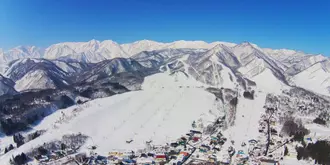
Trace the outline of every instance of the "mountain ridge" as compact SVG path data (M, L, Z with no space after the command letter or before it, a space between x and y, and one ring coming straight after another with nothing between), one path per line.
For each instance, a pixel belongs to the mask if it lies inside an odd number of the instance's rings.
M64 56L81 54L82 53L90 53L95 56L100 55L108 59L118 57L123 57L125 58L130 57L140 52L145 51L159 50L161 49L174 48L178 49L182 48L205 49L210 49L219 44L225 45L228 47L232 47L246 43L255 46L257 45L248 42L244 42L240 44L218 41L208 43L204 41L192 41L180 40L166 43L149 40L141 40L130 43L119 44L113 40L109 40L99 41L94 39L86 42L64 42L53 44L44 49L33 46L19 46L8 50L3 53L2 56L0 52L0 63L7 62L20 58L28 58L26 57L35 58L44 58L53 59L58 58ZM278 49L262 48L261 50L266 52L268 54L272 54L273 56L280 53L283 54L299 54L299 53L307 55L308 54L301 51L292 50L288 49ZM105 59L96 59L92 62L98 62Z

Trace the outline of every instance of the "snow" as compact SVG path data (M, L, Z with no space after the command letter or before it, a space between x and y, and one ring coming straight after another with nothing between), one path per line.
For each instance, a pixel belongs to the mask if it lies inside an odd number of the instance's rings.
M285 157L283 161L280 162L281 165L310 165L314 164L314 162L302 161L304 160L299 161L295 158L287 157Z
M229 129L224 132L225 137L228 137L229 140L233 140L235 141L234 145L236 150L242 150L245 152L243 153L248 153L246 146L245 148L241 147L241 145L244 141L247 145L249 140L253 139L257 139L257 138L259 134L258 129L259 123L258 123L261 115L264 111L263 107L265 102L266 94L267 93L258 93L254 100L251 100L240 97L238 103L236 113L236 117L234 126L230 127Z
M14 60L26 58L41 58L43 54L43 52L41 49L34 46L20 46L13 48L6 52L2 52L4 51L0 50L0 64L8 63Z
M13 61L5 72L4 74L6 77L10 77L10 73L11 75L17 68L21 68L20 67L28 62L33 61L33 63L39 63L46 62L44 63L49 63L51 62L43 59L29 58L25 58L23 59L19 59L15 61Z
M201 84L193 79L187 78L183 73L176 76L171 76L166 73L160 73L147 77L142 86L143 90L121 94L106 98L98 99L62 110L57 111L53 114L45 118L35 129L44 129L48 130L45 134L40 137L1 157L0 160L1 164L6 164L11 155L22 152L26 152L32 148L55 139L59 139L62 135L74 132L80 132L91 137L86 146L91 145L98 145L97 152L105 154L112 150L129 150L143 148L145 147L145 141L153 140L152 144L164 144L169 141L174 140L187 133L191 128L191 123L195 120L200 119L206 124L215 119L214 114L220 113L214 104L215 96L201 88L195 88ZM54 125L61 115L62 111L65 115L69 119L56 124L56 128ZM133 143L127 144L125 141L133 138ZM179 85L186 85L181 89Z
M0 74L0 96L6 94L15 94L17 93L15 89L14 90L14 85L15 83L11 80L6 78Z
M330 128L316 124L306 124L305 127L310 130L310 132L309 136L313 139L317 139L322 140L327 139L325 140L330 140Z
M273 74L271 70L267 68L268 69L266 69L256 76L251 78L251 80L255 81L257 83L258 89L262 90L263 92L272 93L281 94L283 90L287 89L291 88L290 87L286 85L281 81L276 78Z
M159 50L162 49L168 45L169 44L148 40L142 40L131 43L123 44L121 46L123 49L125 51L132 56L143 51Z
M15 88L17 91L21 91L29 89L47 89L51 88L54 89L58 86L57 85L48 75L45 70L32 70L26 74L20 79L17 82L16 80ZM69 84L63 80L62 80L64 84Z
M90 145L98 145L97 152L101 154L106 154L112 150L133 150L145 148L145 142L152 139L154 145L166 143L176 139L190 130L192 121L200 119L206 125L215 119L220 113L214 101L216 96L205 91L201 86L208 86L200 82L196 81L193 77L194 72L187 73L189 69L196 72L195 78L200 77L199 81L208 82L214 86L235 89L237 82L234 72L239 71L244 77L256 82L257 86L253 87L256 92L254 100L239 97L234 125L223 133L230 140L235 140L235 150L242 150L247 154L246 147L241 147L241 143L253 139L257 139L260 115L264 112L264 104L267 93L281 94L283 90L291 88L278 79L283 75L298 86L325 95L329 95L330 85L330 63L327 58L321 55L313 56L297 51L282 49L276 50L259 48L256 44L245 42L237 45L232 43L220 42L209 43L202 41L186 41L182 40L169 43L164 43L147 40L143 40L121 45L111 40L102 41L93 40L86 42L68 42L55 44L47 48L44 53L44 57L52 59L59 58L71 58L85 62L97 62L116 57L130 57L142 51L160 50L156 52L150 52L150 56L159 56L165 59L175 57L174 61L161 61L166 63L167 72L155 74L146 78L142 86L142 90L131 92L91 101L84 104L57 111L43 120L34 129L44 129L48 131L38 138L5 155L0 157L0 164L7 164L9 158L14 154L28 151L32 148L55 139L59 139L64 134L81 132L91 137L83 149ZM63 69L63 76L67 72L73 73L77 71L67 63L55 60L51 62L47 60L26 58L32 56L43 56L40 49L33 47L18 47L5 53L0 50L0 68L6 68L8 62L14 59L21 59L12 63L6 73L12 72L12 69L22 68L21 64L27 64L28 60L33 60L34 63L43 62L53 63ZM56 88L57 84L48 76L49 72L42 70L32 70L16 81L15 90ZM108 66L115 66L118 72L123 72L129 70L139 70L139 64L130 62L126 64L121 60L116 59ZM306 127L311 130L311 136L318 138L326 138L330 131L327 127L323 127L315 124L307 124ZM13 88L7 87L0 79L0 95L9 91L16 92ZM290 158L284 158L283 164L305 164ZM167 64L171 63L184 70L172 73ZM2 137L2 143L6 145L12 142L11 137ZM149 54L145 53L140 56L148 60ZM63 77L59 76L59 80L66 84ZM112 67L108 67L106 71L113 72ZM173 50L188 48L189 51ZM132 143L127 144L126 141L132 139ZM133 69L126 69L129 65ZM10 59L8 55L13 55ZM230 75L234 77L232 81Z
M317 92L324 95L329 95L330 79L330 75L328 71L321 63L318 63L301 72L293 77L293 79L296 85L303 88Z

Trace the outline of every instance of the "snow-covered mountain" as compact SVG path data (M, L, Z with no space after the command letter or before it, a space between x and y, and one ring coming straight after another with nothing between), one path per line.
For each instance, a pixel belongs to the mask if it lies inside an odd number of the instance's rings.
M67 73L61 69L52 62L48 60L42 59L33 59L28 58L24 59L13 61L9 64L9 69L5 71L5 76L11 79L16 82L15 87L18 91L21 91L29 89L44 89L62 87L69 84L69 80L66 79Z
M58 67L64 71L69 75L73 75L78 74L88 69L91 69L89 68L94 66L95 65L88 63L80 62L76 60L68 59L58 59L50 61L52 62Z
M141 64L136 61L132 59L119 58L115 58L110 60L105 60L96 64L90 69L77 76L76 81L79 82L85 81L86 82L90 82L101 79L108 78L116 74L127 72L142 72L146 70Z
M43 58L54 59L62 57L68 57L79 60L79 61L90 62L98 62L102 61L106 59L110 59L118 57L129 57L127 53L123 51L121 46L115 42L110 40L106 40L102 42L94 40L92 40L88 42L67 42L63 43L55 44L47 48Z
M132 43L124 44L121 45L124 51L131 55L134 55L140 52L145 51L159 50L162 49L168 45L169 44L164 43L160 43L155 41L147 40L140 40L142 41L137 41Z
M44 50L34 47L17 47L3 53L0 52L0 70L5 75L4 70L10 69L8 65L11 60L33 57L50 59L63 70L70 74L84 71L88 67L87 63L96 63L118 57L123 58L131 57L136 60L145 67L154 69L172 61L173 62L180 58L180 64L184 65L187 70L196 78L203 82L206 82L214 85L219 84L220 78L215 78L218 73L214 71L224 67L237 75L239 74L251 80L259 78L255 77L265 72L264 76L270 73L283 84L291 86L297 85L301 87L306 87L298 81L297 74L301 73L317 63L329 59L321 55L312 55L297 51L285 49L275 49L261 48L254 44L247 42L238 44L223 42L215 42L209 43L202 41L186 41L182 40L169 43L164 43L148 40L143 40L125 44L119 44L110 40L101 41L93 40L87 42L65 42L52 45ZM75 61L75 66L66 62ZM205 68L214 68L207 72ZM202 73L206 75L201 77ZM223 73L221 76L227 75Z
M293 161L297 163L296 157L289 157L284 154L285 148L293 155L299 152L298 147L305 147L301 141L310 136L318 140L330 140L329 136L324 138L329 132L330 114L328 110L330 106L330 61L326 56L306 54L302 52L284 49L275 50L261 48L254 44L247 42L236 44L221 42L208 43L203 41L177 41L170 43L163 43L147 40L121 45L109 40L103 42L92 40L88 42L68 42L55 44L47 48L44 53L38 54L36 48L18 49L25 53L12 53L15 60L8 62L8 52L0 53L6 68L4 76L0 76L0 94L15 94L0 97L0 119L2 130L7 130L6 134L24 131L24 137L33 130L44 130L44 134L0 156L0 164L6 164L12 156L25 152L31 159L38 152L33 148L42 146L50 152L65 149L56 147L55 142L67 143L63 138L73 133L88 137L75 153L89 153L91 148L102 157L112 151L122 151L136 154L149 153L165 153L180 150L189 155L188 160L177 158L167 161L175 164L182 160L207 162L211 158L224 163L238 164L244 162L253 163L268 160L280 162ZM4 147L14 142L10 136L0 137ZM186 146L173 147L174 143L180 143L184 139L189 139ZM55 160L51 163L61 164L68 158L62 157L63 159ZM292 132L285 130L288 124L296 127ZM139 156L131 158L139 162L143 158ZM298 161L298 164L310 163L307 161ZM30 124L38 120L38 125ZM203 135L195 136L196 131ZM148 159L155 159L149 155ZM17 94L15 89L21 92Z
M16 82L14 82L10 79L6 78L0 74L0 96L8 94L6 95L10 95L15 94L18 92L14 89L15 83Z
M0 63L4 63L12 61L17 59L28 58L41 58L43 55L43 50L35 46L18 46L4 53L0 53Z
M180 71L185 73L204 83L215 86L232 88L239 84L245 89L249 86L245 84L263 84L265 88L271 89L268 82L261 80L266 77L270 78L278 84L279 88L290 85L287 81L289 78L286 74L281 63L272 57L264 53L261 48L257 47L256 45L245 42L241 44L230 47L223 44L219 44L210 49L164 49L156 51L145 51L135 55L134 58L143 65L147 67L155 67L160 66L161 71L166 71L175 72Z
M52 45L45 49L41 49L34 46L29 47L21 46L11 49L7 51L2 55L0 53L0 63L8 63L13 60L25 58L44 58L48 59L67 58L72 58L80 61L87 62L92 62L94 63L102 61L106 59L110 59L119 57L126 58L130 57L134 55L143 51L149 51L165 49L169 48L178 49L184 48L199 49L209 49L213 47L218 44L223 44L229 47L235 46L236 44L224 42L219 42L207 43L203 41L186 41L182 40L169 43L164 43L148 40L143 40L125 44L119 44L111 40L106 40L102 41L93 40L86 42L65 42Z
M293 76L293 80L296 84L298 86L315 92L326 95L329 95L330 91L330 63L329 59L324 61L318 62L314 64L306 69Z

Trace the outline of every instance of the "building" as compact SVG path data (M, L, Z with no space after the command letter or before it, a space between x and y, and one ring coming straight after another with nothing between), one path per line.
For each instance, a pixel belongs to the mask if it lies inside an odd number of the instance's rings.
M264 160L260 160L260 164L261 163L260 165L281 165L280 164L278 161L265 159Z

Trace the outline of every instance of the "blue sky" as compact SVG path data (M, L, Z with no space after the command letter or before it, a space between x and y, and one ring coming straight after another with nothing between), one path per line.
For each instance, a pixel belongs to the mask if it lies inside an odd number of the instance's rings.
M111 39L120 43L124 43L144 39L168 42L176 40L203 40L209 42L218 40L238 43L245 41L252 42L262 47L295 49L311 53L321 53L330 56L330 2L326 0L302 0L298 1L290 0L81 0L77 1L71 0L0 0L0 47L7 49L20 45L33 45L45 47L55 43L67 41L87 41L93 39L102 40Z

